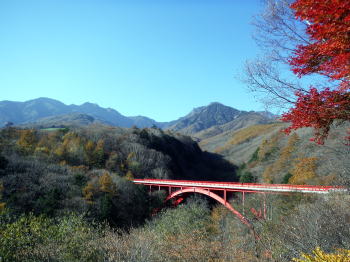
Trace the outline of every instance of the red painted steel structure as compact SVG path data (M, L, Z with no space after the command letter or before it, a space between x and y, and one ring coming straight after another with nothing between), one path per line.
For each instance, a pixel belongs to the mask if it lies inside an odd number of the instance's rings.
M303 185L272 184L245 183L233 182L225 182L203 181L177 180L150 179L135 179L132 181L136 184L141 184L150 186L154 186L172 188L190 187L199 188L203 188L211 190L219 190L240 192L263 193L318 193L323 194L332 192L336 192L345 191L344 187L336 186L325 186Z
M326 194L332 192L343 192L347 190L343 187L335 186L323 186L301 185L270 184L245 183L229 182L198 181L180 180L147 179L135 179L132 181L136 184L142 184L150 187L150 192L153 188L162 189L160 188L167 189L169 194L166 199L166 201L173 199L175 199L175 204L180 203L185 195L189 193L197 193L209 196L225 206L245 224L254 231L251 224L246 217L236 210L227 200L227 194L230 192L243 192L243 202L244 200L244 193L251 193L309 193ZM266 209L265 196L264 199L264 217L266 217Z

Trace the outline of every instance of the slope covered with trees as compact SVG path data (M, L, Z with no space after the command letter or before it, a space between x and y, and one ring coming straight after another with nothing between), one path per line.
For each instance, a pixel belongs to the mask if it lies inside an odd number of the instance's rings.
M235 180L235 167L216 155L202 152L195 142L188 137L178 135L176 137L159 129L125 129L99 126L91 128L41 130L6 128L1 130L0 135L2 158L1 176L3 201L7 207L17 213L32 212L39 214L55 215L70 211L89 212L91 216L102 220L106 219L120 226L140 223L147 217L152 206L153 196L148 194L144 187L136 186L129 181L134 178L185 179L231 181Z
M349 148L341 139L346 136L347 126L340 126L332 129L329 133L329 137L324 145L319 145L309 140L313 137L313 129L300 129L288 136L282 132L288 125L284 123L273 123L275 124L258 125L240 129L236 131L231 131L206 139L202 140L199 144L202 149L220 154L227 160L240 167L238 173L250 174L253 181L268 183L288 183L301 184L305 183L318 184L347 184L349 180ZM297 179L297 175L290 179L286 179L293 174L303 174L301 179ZM313 171L310 171L311 166Z

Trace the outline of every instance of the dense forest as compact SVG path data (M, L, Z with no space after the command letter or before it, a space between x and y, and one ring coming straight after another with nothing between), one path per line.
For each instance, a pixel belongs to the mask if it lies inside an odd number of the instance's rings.
M149 193L146 187L135 185L130 181L134 178L158 178L237 181L235 174L236 167L214 154L201 151L197 144L188 137L164 132L156 128L140 129L136 128L128 129L94 125L87 128L56 128L40 130L28 129L20 129L12 127L4 128L0 131L1 164L0 168L1 194L1 258L7 261L31 261L33 254L24 252L39 252L34 261L45 259L36 246L61 236L65 238L67 234L56 230L67 230L84 242L88 240L85 235L80 236L76 235L91 230L90 237L96 238L97 228L104 232L120 237L121 232L128 232L150 220L154 210L163 207L164 191ZM84 261L84 255L72 249L73 254L64 254L63 261L74 261L69 256L75 256L76 261ZM100 250L95 254L86 254L86 261L97 261L106 255ZM31 232L33 226L48 232ZM73 241L77 240L62 239L58 242ZM62 259L47 254L52 259ZM68 223L65 229L62 223ZM73 245L82 245L78 242ZM87 249L83 246L82 251Z
M0 131L1 161L0 173L1 187L1 236L0 255L4 261L235 261L287 261L303 252L308 252L319 246L323 249L316 252L334 252L333 248L348 248L350 236L348 211L350 207L348 196L336 195L327 197L283 196L268 196L268 217L265 221L248 210L252 208L259 209L262 199L258 196L252 195L247 197L245 211L240 194L231 200L235 208L246 215L253 222L260 238L258 242L247 228L225 208L203 198L188 199L184 204L174 209L162 209L165 192L161 191L148 192L148 188L131 183L132 178L159 178L234 181L247 179L237 168L217 155L201 151L196 143L188 137L163 131L157 128L127 129L96 125L88 128L20 129L12 127L4 128Z
M89 128L63 129L58 128L42 130L7 128L1 130L1 177L3 188L3 197L6 201L6 206L14 211L53 215L67 211L89 212L93 218L107 219L119 226L130 223L136 225L143 221L151 209L156 196L148 196L146 189L142 187L133 185L130 181L135 177L139 178L186 179L232 181L236 180L235 173L235 166L214 154L202 152L196 143L188 137L178 135L177 137L167 134L159 129L127 129L99 126L90 126ZM113 214L109 212L118 212Z

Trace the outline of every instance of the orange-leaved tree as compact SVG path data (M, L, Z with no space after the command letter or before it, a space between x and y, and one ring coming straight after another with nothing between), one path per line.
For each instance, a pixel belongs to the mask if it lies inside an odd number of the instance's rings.
M295 15L297 19L307 22L306 32L309 37L310 41L304 44L298 45L289 61L293 71L299 77L315 73L325 76L331 81L335 81L335 88L310 87L308 91L300 91L296 92L297 100L293 107L281 117L283 121L291 122L291 126L285 130L288 134L292 129L297 129L303 127L311 127L315 129L315 136L314 140L321 145L327 136L333 123L339 123L350 120L350 28L350 1L328 0L296 0L290 7L295 10Z
M285 130L286 133L302 127L312 127L315 131L314 141L323 144L329 133L331 126L350 120L350 36L350 1L332 0L265 0L267 8L261 13L254 17L253 24L255 28L254 38L262 52L262 56L246 63L244 81L248 84L248 88L258 95L262 94L264 103L269 107L276 107L290 110L282 115L282 120L292 123L290 127ZM317 77L304 77L310 74ZM307 81L299 81L301 77Z

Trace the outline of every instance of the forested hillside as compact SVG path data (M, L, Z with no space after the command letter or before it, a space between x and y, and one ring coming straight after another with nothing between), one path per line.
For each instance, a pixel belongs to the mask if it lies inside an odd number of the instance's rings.
M325 210L317 210L318 214L325 217L334 224L319 225L321 230L326 230L323 235L313 236L315 243L326 237L330 240L340 236L341 241L348 239L350 231L342 229L349 223L345 220L348 201L334 204L339 197L345 200L347 196L336 196L326 199L322 197L268 196L268 209L270 213L267 220L261 220L244 207L260 209L261 198L255 195L247 196L245 206L239 194L232 200L235 207L253 222L262 240L257 243L244 225L226 209L200 198L191 200L176 209L165 209L153 218L154 211L163 207L164 191L149 192L147 187L135 185L129 181L135 177L231 181L239 180L243 182L288 183L302 183L331 184L338 181L338 174L322 176L315 173L315 158L297 159L300 150L302 136L295 134L287 137L279 131L281 124L271 124L259 128L254 126L255 132L243 129L236 132L227 142L232 147L251 143L251 138L260 140L259 149L250 155L250 159L237 170L234 165L215 154L202 152L196 143L186 136L173 134L157 129L127 129L96 125L92 128L17 129L11 127L2 129L0 135L1 156L0 176L2 197L1 202L1 226L0 255L8 261L40 261L45 258L49 261L132 261L181 261L189 259L204 261L229 261L234 259L252 261L270 261L271 257L281 256L282 260L298 256L301 251L308 252L314 247L307 234L295 243L292 234L301 234L298 228L306 219L308 224L315 223L315 207L323 206ZM282 217L291 224L284 233L277 229ZM285 167L291 166L291 175L286 182ZM281 171L275 173L270 170L259 177L262 168ZM224 145L216 151L223 153L231 148ZM332 251L331 246L321 245L327 251ZM266 140L259 138L265 129ZM303 231L312 234L311 226ZM293 170L293 160L297 163ZM19 233L13 237L14 230ZM345 241L341 246L347 248Z
M143 221L142 214L147 215L149 210L148 204L149 199L144 188L136 186L129 182L133 178L187 179L203 180L236 181L235 167L215 154L202 152L196 143L188 137L166 133L159 129L124 129L96 125L92 128L64 129L51 129L41 130L6 128L1 130L0 139L2 166L1 180L3 187L3 198L7 207L19 213L26 212L42 213L54 215L68 211L93 212L95 217L106 218L118 224L134 224L138 221ZM124 204L126 208L132 208L135 212L123 211L119 204ZM136 220L127 217L135 216ZM120 201L126 197L130 199ZM121 216L128 216L121 220ZM139 202L140 209L136 208ZM109 212L118 212L114 214Z
M255 125L235 131L231 131L203 140L199 143L202 149L223 155L227 160L236 165L240 166L239 170L239 174L246 176L241 180L247 182L278 183L307 184L317 184L321 185L336 184L342 184L349 180L350 176L348 173L349 167L349 147L341 140L347 136L346 129L344 125L333 128L325 145L319 145L310 140L313 136L312 129L301 129L289 135L282 132L288 125L280 122L275 124Z

